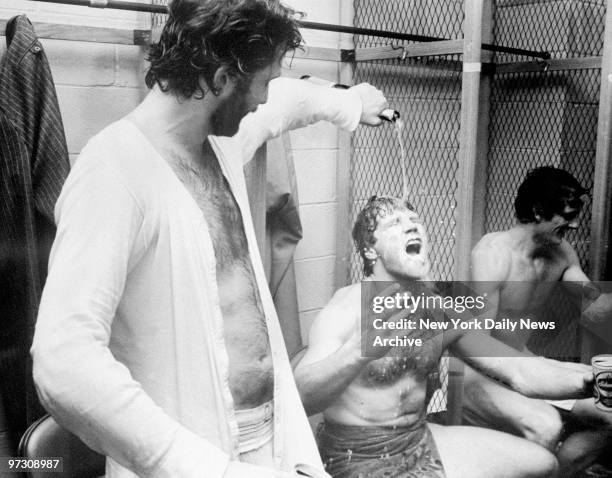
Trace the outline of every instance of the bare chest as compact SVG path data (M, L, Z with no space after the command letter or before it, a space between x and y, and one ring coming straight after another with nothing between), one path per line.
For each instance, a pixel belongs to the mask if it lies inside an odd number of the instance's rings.
M225 343L230 362L230 386L237 408L246 408L256 406L270 398L272 391L272 367L266 322L249 253L241 211L215 156L208 155L201 161L188 161L181 157L172 156L171 167L199 208L207 224L215 255L217 287L221 312L223 317Z
M248 247L240 210L227 181L223 175L218 164L204 167L195 167L178 161L173 167L177 176L194 200L205 218L214 248L218 272L222 272L237 261L245 260L248 255Z
M423 380L437 367L442 351L442 334L438 334L425 330L413 330L408 336L412 338L419 338L423 341L421 346L397 346L390 349L387 355L368 364L361 375L362 385L377 387L384 384L389 385L397 382L410 375L417 380Z

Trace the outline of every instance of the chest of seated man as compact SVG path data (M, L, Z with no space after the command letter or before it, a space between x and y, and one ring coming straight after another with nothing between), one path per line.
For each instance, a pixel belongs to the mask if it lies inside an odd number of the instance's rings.
M177 176L193 198L205 218L215 253L217 286L224 327L224 337L230 363L230 386L237 408L252 408L272 398L273 371L266 323L248 250L248 244L239 207L215 155L209 150L200 160L182 157L173 157L171 165Z
M420 327L413 330L406 330L405 338L421 339L421 345L403 345L393 346L385 356L369 363L361 375L361 382L365 385L373 387L395 383L407 375L421 381L425 380L430 373L436 369L442 353L442 333ZM434 316L420 309L410 317L418 324L420 319L440 319L439 315Z

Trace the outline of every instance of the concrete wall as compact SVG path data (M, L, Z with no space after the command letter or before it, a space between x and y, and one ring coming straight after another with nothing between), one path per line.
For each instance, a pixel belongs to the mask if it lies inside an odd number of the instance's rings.
M146 93L143 81L144 60L142 48L136 46L41 39L42 43L50 64L57 92L60 109L64 124L70 156L72 161L90 137L107 125L123 116L140 102ZM99 10L82 7L43 3L21 0L0 0L0 18L5 19L24 12L31 21L118 28L148 28L148 15L114 10ZM0 55L4 54L6 48L5 39L1 36Z
M336 213L337 209L336 174L338 151L338 130L330 124L321 123L290 133L296 169L300 202L300 211L304 233L304 238L298 246L295 255L295 265L302 337L306 344L309 327L319 311L330 299L334 291L334 271L336 239ZM339 24L343 22L341 9L351 2L340 0L293 0L286 3L307 14L305 20L316 22ZM339 64L329 61L297 60L292 61L291 69L284 72L289 76L298 77L304 74L309 74L334 81L339 81ZM336 33L311 30L302 31L307 46L332 48L337 49L341 40L340 35Z
M71 159L75 158L87 140L106 125L123 116L140 102L146 93L143 81L145 64L143 48L135 46L49 40L42 40L53 74L66 133ZM333 273L335 253L336 167L338 148L337 130L333 126L320 123L291 134L300 195L300 208L304 229L304 238L296 253L296 269L299 305L303 336L307 337L309 326L317 312L329 299L333 292ZM26 13L32 21L117 28L149 28L149 14L41 3L23 0L0 0L0 19L7 19L16 14ZM340 23L340 0L294 0L288 4L306 13L306 20L318 22ZM338 79L338 65L334 62L287 59L284 75L298 77L306 73L335 81ZM340 37L337 33L303 30L307 46L338 48ZM0 57L5 52L5 41L1 38Z

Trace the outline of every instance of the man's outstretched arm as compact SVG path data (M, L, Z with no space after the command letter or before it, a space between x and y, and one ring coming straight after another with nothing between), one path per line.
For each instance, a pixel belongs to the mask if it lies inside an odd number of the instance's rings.
M597 284L591 281L582 269L580 265L579 259L574 249L569 244L564 242L564 248L569 261L569 266L564 272L562 279L563 283L582 311L583 318L595 325L603 324L612 321L612 293L602 293Z
M590 394L593 378L592 370L588 365L575 364L571 367L564 366L563 363L530 355L520 352L489 336L479 332L463 333L454 331L445 335L447 341L451 341L453 351L463 358L470 364L488 376L502 381L521 394L534 398L558 399L573 398L584 398Z
M382 122L378 116L389 105L381 91L366 83L359 84L346 90L331 88L296 79L281 77L270 82L267 102L259 106L256 111L245 116L241 122L239 131L234 138L239 142L242 149L242 158L246 162L251 160L256 150L266 141L286 131L306 126L321 121L327 121L343 129L351 131L355 130L359 123L375 126Z

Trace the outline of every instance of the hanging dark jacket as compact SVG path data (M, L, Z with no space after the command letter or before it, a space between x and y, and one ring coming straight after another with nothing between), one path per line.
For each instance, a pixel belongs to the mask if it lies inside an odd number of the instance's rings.
M34 399L29 360L29 351L41 293L46 275L48 256L55 232L53 212L56 201L69 170L69 160L64 132L51 73L45 54L31 24L24 14L9 20L6 31L7 50L0 64L0 385L0 396L9 427L10 438L14 443L26 425L40 412Z

